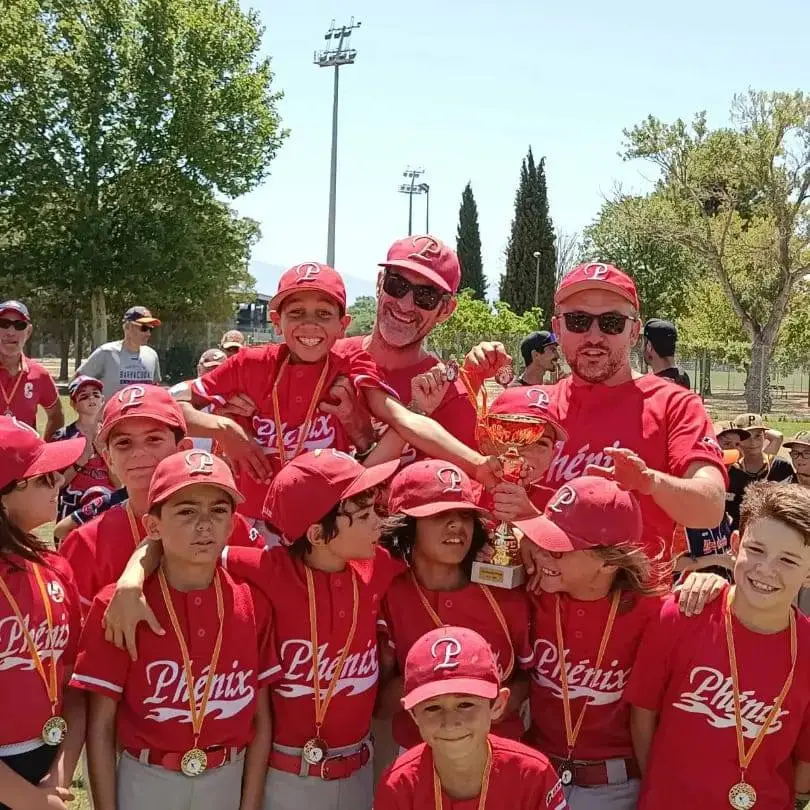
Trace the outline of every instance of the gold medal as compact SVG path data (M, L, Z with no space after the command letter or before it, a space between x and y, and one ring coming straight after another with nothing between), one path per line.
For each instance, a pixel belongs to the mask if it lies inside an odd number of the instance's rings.
M44 742L50 746L57 746L61 744L65 738L67 731L67 722L60 716L53 716L47 720L43 727L41 735Z
M194 777L202 774L207 769L207 755L205 751L195 747L186 752L182 758L181 763L181 770L184 775L188 777Z
M306 762L311 765L319 765L327 756L328 752L328 748L325 742L319 738L313 738L306 742L303 749L303 757Z
M573 762L569 760L564 760L558 767L557 771L562 785L566 787L573 783L574 771L574 767Z
M513 380L515 375L512 366L507 364L497 369L495 376L497 383L504 387L508 386Z
M729 802L732 808L736 810L750 810L756 805L757 795L755 789L750 785L743 781L733 785L729 792Z

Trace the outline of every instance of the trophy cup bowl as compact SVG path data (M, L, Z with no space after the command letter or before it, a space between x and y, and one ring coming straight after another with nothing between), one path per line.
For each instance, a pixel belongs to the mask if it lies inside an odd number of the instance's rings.
M482 454L499 456L503 466L504 480L519 484L524 462L518 451L540 440L545 431L546 421L538 417L514 414L499 414L485 413L480 415L476 428L476 436ZM493 554L488 562L477 561L473 564L472 580L478 583L511 589L525 582L525 571L520 560L519 545L507 522L500 522L491 539Z

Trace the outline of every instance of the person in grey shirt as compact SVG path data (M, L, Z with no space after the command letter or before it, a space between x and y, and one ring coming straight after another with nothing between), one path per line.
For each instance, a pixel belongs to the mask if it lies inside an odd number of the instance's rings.
M123 319L123 340L109 342L97 347L77 370L76 375L86 375L102 381L105 399L108 399L125 386L138 383L159 384L161 379L158 355L148 344L153 329L161 325L161 321L153 317L150 311L144 307L134 306L127 310Z

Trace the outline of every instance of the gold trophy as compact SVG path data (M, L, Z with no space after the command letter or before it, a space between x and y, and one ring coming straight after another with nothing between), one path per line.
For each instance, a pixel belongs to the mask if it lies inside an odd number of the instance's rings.
M518 451L522 448L534 444L543 437L547 420L532 416L488 413L487 407L486 388L482 393L482 403L478 403L478 398L465 373L461 370L460 375L467 389L468 395L477 412L476 438L481 452L487 455L497 455L503 466L503 479L512 483L520 483L525 462ZM492 554L488 562L475 561L472 570L472 580L481 584L510 589L517 587L525 581L525 572L520 558L519 543L508 523L502 521L491 535ZM506 373L501 368L496 378L506 378Z

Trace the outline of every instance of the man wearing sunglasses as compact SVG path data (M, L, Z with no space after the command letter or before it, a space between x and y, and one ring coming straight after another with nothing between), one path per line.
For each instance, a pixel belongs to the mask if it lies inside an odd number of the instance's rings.
M554 333L543 330L530 333L521 343L520 350L524 365L524 372L510 385L515 386L531 386L543 384L547 374L551 375L551 382L556 381L554 377L559 368L559 349L557 339Z
M159 361L157 353L148 345L153 329L161 325L161 321L153 316L149 310L141 306L134 306L127 310L123 318L123 339L106 343L96 348L75 373L78 375L86 375L102 381L104 385L103 393L107 401L120 389L131 384L159 384L161 380Z
M12 416L36 429L38 407L42 406L48 416L44 434L45 440L49 440L64 424L64 417L60 398L54 382L47 370L40 364L24 356L24 347L32 332L32 324L28 308L21 301L9 300L0 304L0 398L0 414Z
M638 495L643 510L645 551L671 559L675 523L692 529L719 525L724 515L726 474L720 449L700 397L666 379L633 371L629 355L640 334L639 303L633 279L611 265L591 263L579 266L565 276L555 295L553 329L572 374L555 385L542 387L550 413L568 433L567 441L559 443L544 483L551 493L571 479L590 473L618 481L619 486Z

